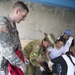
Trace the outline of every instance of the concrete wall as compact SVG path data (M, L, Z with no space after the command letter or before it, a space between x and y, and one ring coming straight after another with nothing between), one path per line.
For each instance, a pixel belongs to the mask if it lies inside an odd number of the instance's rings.
M28 39L32 40L36 39L45 37L44 36L43 32L44 34L44 32L49 33L53 33L56 37L56 38L61 35L63 34L64 30L69 29L73 30L72 31L72 35L75 39L75 33L74 35L75 29L75 10L73 10L65 8L52 7L39 4L27 2L26 3L28 6L30 11L24 22L21 22L21 23L17 25L18 31L19 31L20 39L24 40ZM11 12L13 4L17 1L19 0L2 0L2 1L0 0L0 16L5 15L7 15Z

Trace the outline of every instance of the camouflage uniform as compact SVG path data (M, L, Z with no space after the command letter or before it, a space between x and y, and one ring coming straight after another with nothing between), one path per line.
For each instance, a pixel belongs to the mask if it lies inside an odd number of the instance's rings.
M12 23L9 17L8 16L6 17L0 17L0 75L5 75L3 74L4 72L4 70L2 70L2 74L1 73L1 69L2 69L1 65L3 60L3 57L8 60L11 64L17 66L17 67L24 66L24 64L15 53L14 50L19 49L21 50L21 46L18 33L15 23Z
M34 41L33 41L26 45L23 51L24 51L25 56L30 60L30 63L27 69L27 75L35 75L36 71L36 68L40 67L40 62L39 62L36 60L41 53L42 56L42 60L43 58L44 58L44 61L45 59L44 56L45 58L45 53L44 55L45 52L43 52L43 49L41 45L42 44L42 40L36 40ZM42 61L41 59L41 63Z

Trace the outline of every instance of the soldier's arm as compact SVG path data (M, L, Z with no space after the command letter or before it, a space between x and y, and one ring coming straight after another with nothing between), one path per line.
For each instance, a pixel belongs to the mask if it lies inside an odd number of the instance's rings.
M19 66L23 65L24 67L24 64L20 59L15 53L13 49L13 47L11 43L11 42L10 38L9 40L10 34L6 26L6 24L5 20L0 20L0 46L1 52L3 57L7 59L12 65L15 65L19 67ZM5 41L10 40L7 42Z
M49 55L50 53L47 49L46 52L46 56L49 62L50 58Z
M24 66L24 63L21 61L21 59L15 54L15 52L13 51L13 48L10 45L7 45L7 44L2 42L2 44L0 45L0 47L2 51L1 52L3 57L9 61L12 65L17 66L17 67ZM1 46L2 45L2 46Z

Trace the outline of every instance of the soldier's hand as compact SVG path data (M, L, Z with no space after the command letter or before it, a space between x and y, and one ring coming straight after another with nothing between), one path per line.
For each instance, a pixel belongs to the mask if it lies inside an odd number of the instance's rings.
M42 72L46 70L41 66L40 65L40 69Z
M28 66L30 62L29 61L26 57L25 59L25 63L27 67Z
M51 71L52 71L52 65L55 63L52 63L49 59L48 64L48 66Z

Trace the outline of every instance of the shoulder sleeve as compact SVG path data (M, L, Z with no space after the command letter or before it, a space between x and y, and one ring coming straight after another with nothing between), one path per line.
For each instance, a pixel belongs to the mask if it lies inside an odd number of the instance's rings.
M7 20L3 17L1 18L0 19L0 32L3 31L1 32L8 33L7 24Z
M9 37L9 30L7 28L7 20L3 17L1 18L0 19L0 41L6 41Z
M50 53L52 51L52 47L48 47L47 49Z

